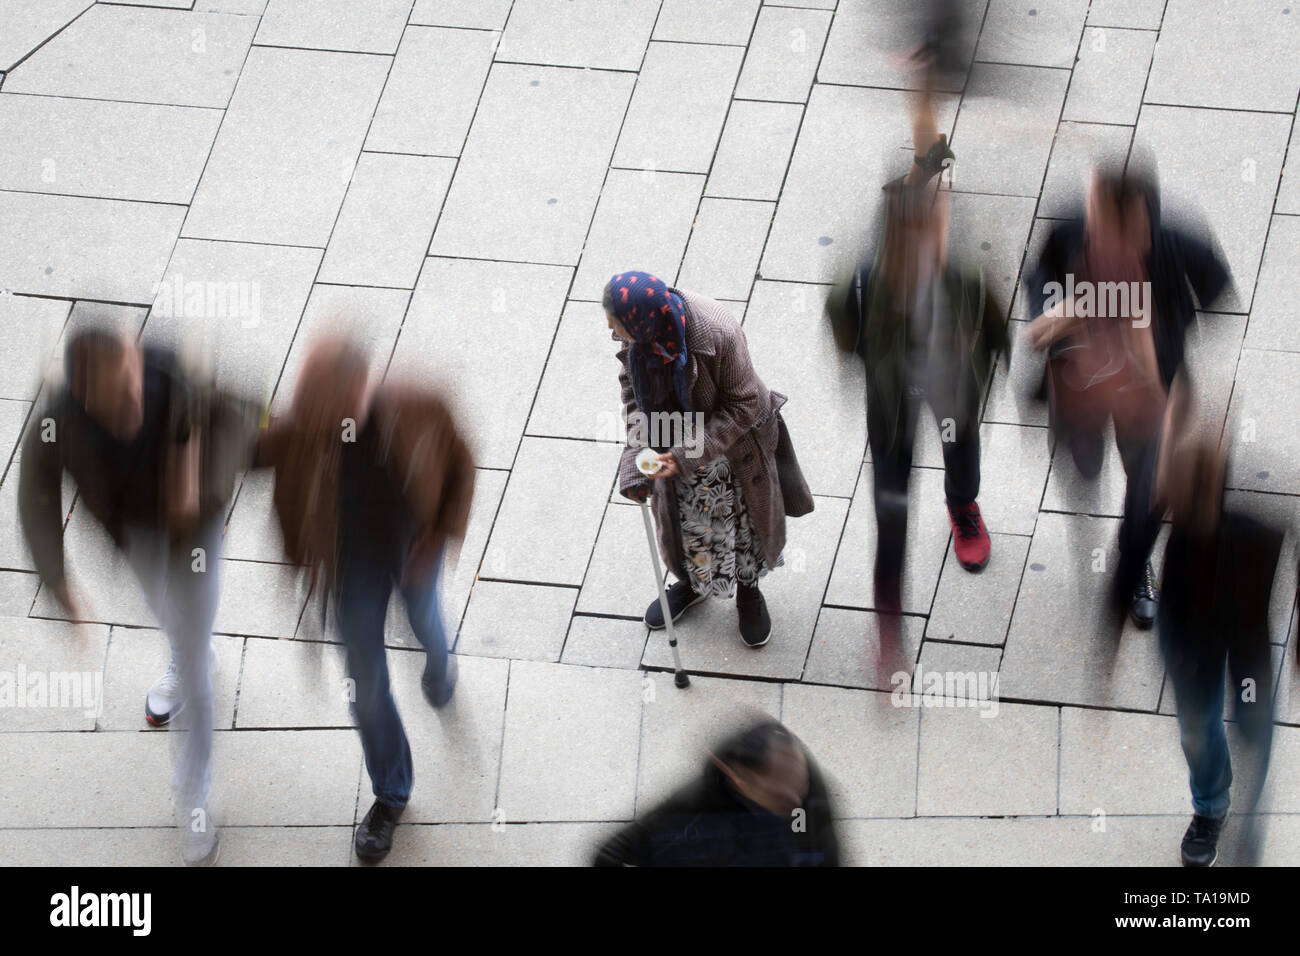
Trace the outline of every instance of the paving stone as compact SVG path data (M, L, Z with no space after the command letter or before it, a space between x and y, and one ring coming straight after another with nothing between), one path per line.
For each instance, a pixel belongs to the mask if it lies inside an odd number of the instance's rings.
M1269 222L1290 122L1286 117L1266 114L1153 106L1144 105L1134 142L1154 156L1162 186L1162 215L1167 223L1190 225L1200 218L1190 212L1199 208L1222 249L1236 287L1223 295L1221 304L1201 303L1201 307L1240 312L1249 308Z
M503 722L509 662L458 655L458 678L453 700L441 709L432 709L419 686L426 659L422 652L394 651L388 655L394 696L413 752L415 785L403 821L408 823L483 822L492 821L502 750ZM357 823L365 815L371 802L369 779L363 772L361 798L357 805Z
M54 358L56 344L70 312L69 302L15 295L0 295L0 363L8 371L0 381L0 397L13 400L33 400L36 396L45 366Z
M151 628L131 628L115 627L110 636L104 670L104 708L96 723L96 731L140 731L150 729L145 717L145 698L150 688L167 670L170 659L170 646L165 632ZM217 659L213 674L214 700L214 726L218 729L230 729L233 725L235 705L239 690L244 639L223 635L213 635L211 643Z
M6 571L0 571L0 616L11 617L26 617L33 604L39 585L39 579L35 573L20 571Z
M677 283L682 287L722 300L744 300L748 298L771 220L774 204L722 199L703 199Z
M642 658L649 630L640 620L627 620L604 617L574 616L570 624L561 659L562 663L614 668L637 669ZM0 588L4 579L0 576Z
M219 732L214 735L212 783L212 812L219 825L234 826L336 825L352 817L357 800L361 750L358 734L352 729L322 730L302 729L291 731L245 732Z
M307 602L306 585L299 579L296 568L285 565L231 560L223 563L222 600L214 626L215 632L253 636L289 638L293 637ZM315 610L319 597L311 606Z
M326 247L391 62L383 57L259 47L251 50L186 219L184 234L188 237Z
M1015 289L1033 223L1034 205L1032 200L1021 197L995 196L958 192L951 195L951 216L948 253L954 263L982 270L989 292L1005 311L1015 305Z
M1037 214L1044 217L1071 218L1081 211L1090 187L1093 171L1100 166L1122 165L1128 154L1133 131L1131 127L1062 122L1058 129L1046 175ZM1026 261L1026 270L1031 272L1036 262Z
M879 652L879 617L876 613L825 606L821 611L803 675L803 681L813 684L831 684L891 692L902 686L892 673L884 676L883 682L876 674L876 663ZM925 621L922 617L907 615L901 618L901 639L904 658L911 663L917 659Z
M456 163L451 159L363 153L330 240L319 274L320 281L414 288Z
M624 443L627 431L622 415L621 390L618 379L621 366L617 358L618 343L613 340L602 306L596 302L570 301L565 307L528 422L527 431L530 435L578 438Z
M739 98L803 103L807 102L832 16L828 12L769 6L765 5L759 13L735 94Z
M966 707L984 711L991 717L995 717L1000 706L998 672L1001 655L1000 648L975 646L944 641L926 640L922 645L912 683L912 702L922 707L940 704L951 707Z
M524 438L484 559L484 574L495 578L556 584L581 584L598 529L606 489L612 481L620 451L617 446L552 439ZM557 510L554 491L556 475L564 475L564 507Z
M6 617L0 619L0 728L7 736L18 732L94 730L96 718L104 706L104 665L109 629L102 625L86 625L80 634L68 623Z
M1244 348L1241 353L1229 415L1236 435L1229 463L1229 487L1294 494L1300 493L1300 437L1295 430L1292 409L1297 408L1297 377L1300 373L1300 354L1291 352L1273 352Z
M744 328L753 363L767 385L791 398L781 410L804 475L813 493L851 498L858 479L861 458L866 446L865 399L865 370L857 355L841 355L829 334L823 309L828 287L763 281L755 283L753 302Z
M0 191L0 218L9 225L0 248L0 273L10 291L62 297L141 303L152 299L152 290L162 274L185 215L181 206ZM76 224L71 230L51 235L47 224L54 222Z
M1069 449L1063 443L1056 446L1045 492L1042 499L1043 511L1123 517L1127 479L1115 443L1113 426L1108 423L1102 437L1103 455L1100 470L1096 478L1090 480L1082 476L1076 467Z
M496 34L460 29L406 28L366 141L367 150L449 156L460 156L491 63ZM435 98L428 95L431 89L439 91Z
M1135 29L1157 30L1160 26L1167 0L1091 0L1088 17L1088 25L1121 27Z
M342 0L270 0L261 17L255 42L265 45L384 54L395 53L412 7L412 0L374 0L363 5Z
M657 599L655 579L649 560L648 546L640 504L610 504L606 509L576 606L578 612L619 615L640 618L650 603Z
M555 662L559 660L577 595L577 589L558 587L542 587L481 580L474 586L456 647L458 653L478 656Z
M927 706L921 710L916 813L922 816L1053 814L1057 810L1058 708L1001 703L995 712L980 707Z
M980 505L986 527L991 532L1032 535L1049 470L1050 455L1047 431L1041 429L1011 425L986 423L980 427L981 480Z
M1089 5L1087 0L1066 0L1058 3L1040 4L1035 0L991 0L981 29L976 58L981 61L1065 68L1072 68Z
M416 0L409 19L409 23L451 27L461 27L488 30L499 30L504 26L512 5L512 0L479 0L471 5L458 0Z
M551 69L498 63L491 71L431 248L432 255L472 256L533 262L577 263L606 172L606 168L633 85L633 78L622 74ZM583 143L583 148L558 158L552 146L558 142ZM495 210L489 222L484 220L483 209Z
M439 387L449 399L480 467L511 468L571 278L569 269L535 265L434 258L425 261L392 361L392 373ZM511 295L514 290L527 288L528 295ZM491 349L483 349L483 342L493 342Z
M631 820L636 794L636 757L642 711L642 680L639 673L533 662L512 662L497 805L506 820L537 822L552 820Z
M684 667L689 671L745 675L771 678L796 679L803 669L831 569L831 553L825 543L838 539L844 526L847 503L843 499L817 497L813 513L787 522L787 544L783 553L786 563L762 579L761 586L773 624L771 642L759 649L747 647L740 638L734 600L710 600L701 604L676 628ZM664 634L654 634L648 642L643 664L648 667L671 667L671 653Z
M11 456L19 447L27 420L33 403L22 401L4 400L0 399L0 461L7 465Z
M238 80L258 21L246 17L95 4L5 77L5 93L26 93L189 106L226 107ZM132 69L123 69L121 64L133 64Z
M343 649L336 645L287 640L248 639L244 655L237 726L241 729L259 728L349 727L354 725L349 708L350 695L356 692L348 682Z
M1154 634L1137 630L1127 618L1122 635L1117 636L1105 601L1118 557L1116 519L1046 514L1040 515L1010 626L1001 671L1000 692L1003 699L1037 700L1154 711L1158 701L1164 671Z
M1161 26L1160 39L1151 68L1145 98L1148 103L1214 107L1221 109L1293 111L1300 88L1300 23L1287 7L1258 0L1208 5L1187 0L1168 0Z
M631 269L643 270L660 275L667 281L675 276L691 232L704 183L704 176L670 173L623 170L611 170L593 221L571 293L572 297L599 302L606 284L614 274Z
M838 817L907 816L913 813L917 758L918 709L892 706L888 695L836 688L787 684L783 691L782 722L801 739L826 778L834 814Z
M150 293L153 304L146 327L150 339L179 349L200 350L221 384L257 400L269 401L308 298L321 259L321 250L183 239L177 242L165 275Z
M938 469L913 467L909 487L908 531L902 577L904 613L929 613L951 531L943 490L944 476ZM875 607L872 584L877 531L872 492L874 483L869 465L864 466L837 555L826 598L828 604L871 609Z
M758 0L663 0L653 34L653 40L701 43L747 45L761 4Z
M1060 812L1066 814L1175 813L1190 809L1186 766L1180 746L1177 722L1165 716L1066 707L1061 709L1060 780Z
M638 817L643 817L674 791L697 780L710 765L709 754L731 735L758 721L777 718L781 708L781 686L773 683L694 677L690 688L676 689L671 673L644 674L641 746L638 767L636 808Z
M1079 61L1075 64L1062 118L1082 122L1134 124L1138 116L1157 34L1138 31L1090 27L1084 31L1079 50Z
M779 196L803 113L801 105L733 100L713 162L704 193L709 196L775 201Z
M166 734L120 733L49 732L0 733L0 756L7 770L0 780L0 834L8 832L8 828L126 826L173 826L173 815L169 788L170 758Z
M839 5L829 4L825 7L836 11L818 74L819 82L902 89L916 87L918 75L900 73L896 66L903 53L918 42L922 34L924 7L893 3L888 0L840 0ZM961 40L962 57L966 63L970 62L974 52L979 26L985 15L986 0L964 0L961 4L962 17L970 27ZM945 82L941 88L953 92L961 91L961 79Z
M189 203L223 114L215 110L8 94L0 96L0 189L179 204ZM168 156L169 162L160 165L158 156Z
M1300 351L1300 332L1296 328L1300 310L1293 301L1290 292L1288 261L1292 261L1300 247L1300 219L1287 216L1273 216L1260 270L1256 293L1245 335L1245 345L1249 348Z
M1197 418L1204 428L1217 436L1224 427L1247 325L1245 316L1213 313L1198 313L1195 321L1187 330L1185 344L1185 363L1195 386L1198 405Z
M19 61L93 5L93 0L42 0L38 2L22 2L5 3L4 11L6 26L5 34L0 40L0 71L10 71Z
M385 861L385 865L434 866L501 866L520 867L589 866L599 845L614 834L621 825L605 823L514 823L505 820L500 824L421 826L400 825L395 839L393 851Z
M1032 196L1039 192L1051 148L1056 123L1069 79L1069 72L1038 67L977 63L972 69L965 98L951 139L956 156L954 178L963 191Z
M946 558L925 630L926 641L945 640L992 645L1003 645L1011 619L1030 541L1022 536L990 533L992 550L989 565L976 575L965 571L955 559L950 550Z
M685 172L708 173L745 52L736 47L650 42L613 158L614 166ZM671 116L671 135L665 135L664 116Z
M911 151L911 130L906 121L906 96L903 92L818 85L813 88L760 270L765 278L810 282L835 282L842 271L851 268L875 237L868 234L868 223L881 205L876 188L844 190L841 183L883 183L905 171ZM936 97L936 121L940 130L951 129L957 101L952 96Z
M19 471L16 461L9 471L9 475L0 487L0 567L17 570L34 571L35 567L20 527L18 511L18 495Z
M178 866L182 865L179 836L172 827L137 828L80 828L0 830L0 853L10 865L87 867L128 866L160 866L165 862ZM222 860L227 861L226 851L223 844Z
M624 0L616 5L595 0L515 0L497 51L497 60L614 70L637 70L640 66L658 11L657 0Z
M1293 150L1292 146L1295 142L1295 130L1293 126L1291 137L1292 142L1288 144L1287 156L1292 157L1292 175L1288 175L1284 172L1275 202L1274 212L1278 214L1300 214L1300 175L1294 172L1300 159L1300 154Z

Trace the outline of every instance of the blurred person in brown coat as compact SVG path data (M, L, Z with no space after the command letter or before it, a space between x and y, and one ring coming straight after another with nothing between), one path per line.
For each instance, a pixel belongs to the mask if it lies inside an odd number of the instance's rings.
M427 654L421 689L432 707L441 708L451 700L457 676L440 613L438 589L444 549L465 536L475 477L473 459L443 398L427 388L388 383L372 387L367 356L347 339L327 338L313 344L303 365L289 414L271 421L259 445L258 464L275 469L274 505L290 560L308 567L323 597L333 596L354 694L352 706L376 800L357 830L354 843L358 857L372 863L390 851L396 823L409 799L413 783L412 753L391 693L384 639L386 612L393 588L401 590L411 628Z

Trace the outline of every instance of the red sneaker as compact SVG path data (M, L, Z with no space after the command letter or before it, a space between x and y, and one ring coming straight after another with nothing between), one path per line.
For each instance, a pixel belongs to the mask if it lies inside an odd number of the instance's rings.
M983 569L988 562L991 550L991 542L985 526L977 503L973 502L965 506L948 509L953 532L953 545L955 554L960 564L968 571L975 572Z

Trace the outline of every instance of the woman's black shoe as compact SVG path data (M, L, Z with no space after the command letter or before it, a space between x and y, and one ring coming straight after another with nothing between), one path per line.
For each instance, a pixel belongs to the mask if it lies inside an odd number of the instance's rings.
M708 598L708 594L697 594L688 581L676 581L667 590L667 598L674 625L688 608ZM665 625L660 600L657 596L647 608L643 622L652 630L664 629Z
M771 635L771 622L764 597L757 587L747 587L742 585L738 587L736 598L741 636L748 647L760 647L767 643Z
M1217 861L1217 844L1224 822L1224 818L1215 819L1195 814L1182 840L1181 849L1182 863L1188 867L1211 867Z

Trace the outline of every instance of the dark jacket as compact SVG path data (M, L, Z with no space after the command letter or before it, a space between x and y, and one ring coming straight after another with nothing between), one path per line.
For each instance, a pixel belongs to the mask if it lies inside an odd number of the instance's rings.
M768 389L752 367L743 330L726 308L713 299L673 289L686 306L687 382L694 411L703 415L703 437L697 452L680 446L673 449L683 474L723 454L728 458L763 548L768 567L774 567L786 543L785 517L798 517L813 511L814 501L799 466L780 411L788 398ZM672 494L654 494L652 503L662 557L670 571L680 568L683 552ZM635 460L641 446L630 441L623 451L619 471L619 492L629 498L634 490L662 487L639 472ZM619 339L620 381L625 418L631 439L633 415L638 409L627 368L628 344Z
M812 761L808 760L809 787L800 828L793 817L785 819L747 804L737 795L719 769L710 762L698 781L682 788L642 818L619 831L598 849L592 864L596 866L678 867L693 866L832 867L839 866L839 848L824 780Z
M842 351L857 353L864 361L869 401L881 403L880 420L889 423L888 447L898 439L903 403L908 341L907 319L891 305L884 282L878 280L878 260L865 260L832 290L825 306L836 343ZM979 415L979 409L963 399L970 394L982 395L990 377L994 359L1000 353L1009 359L1011 345L1007 332L1005 309L988 288L981 272L950 264L943 272L942 282L952 311L957 373L951 383L951 392L939 403L959 416ZM957 421L958 433L965 432L966 421Z
M120 547L123 543L124 521L121 512L121 489L113 488L99 456L104 436L64 384L50 390L42 408L33 416L24 440L20 472L19 505L21 524L38 572L46 586L57 586L64 578L63 532L66 515L62 500L62 476L65 469L75 482L80 500ZM160 377L164 384L165 417L160 426L158 467L140 475L152 487L136 489L143 498L157 502L156 513L142 517L151 524L164 528L163 467L169 445L187 442L193 427L200 429L199 516L201 522L224 511L232 499L235 477L250 462L257 429L257 414L252 405L205 384L193 382L169 351L146 347L144 355L147 376Z
M1229 287L1231 279L1228 269L1211 243L1162 224L1158 197L1148 194L1147 203L1152 230L1151 248L1144 264L1151 290L1154 315L1151 324L1160 372L1166 386L1170 386L1184 358L1186 329L1194 321L1197 307L1208 310ZM1084 245L1084 220L1081 216L1057 224L1049 234L1036 266L1024 284L1032 318L1042 314L1048 295L1045 287L1055 281L1064 287L1067 274L1079 269Z

